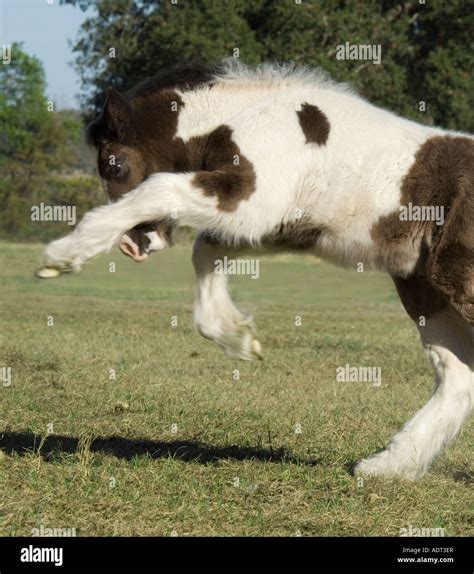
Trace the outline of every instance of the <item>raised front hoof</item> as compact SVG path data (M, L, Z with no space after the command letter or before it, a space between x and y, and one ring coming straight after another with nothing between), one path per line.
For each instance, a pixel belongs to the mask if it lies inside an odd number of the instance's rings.
M78 273L80 271L80 267L76 266L75 268L67 267L42 266L34 272L34 277L42 279L54 279L59 277L62 275Z
M255 335L255 327L251 316L246 318L238 319L231 321L210 323L208 322L196 321L196 328L202 336L213 341L223 348L226 354L230 357L248 361L263 360L262 346Z
M248 361L263 360L262 346L252 333L249 333L237 340L235 344L229 345L228 342L224 345L223 344L226 354L230 357Z
M408 464L407 461L398 461L389 451L382 451L382 452L356 463L353 472L354 475L360 477L367 477L400 478L408 480L414 480L422 476L425 472L425 470L412 464Z
M48 244L43 254L42 263L42 267L35 272L35 276L45 279L55 278L62 274L71 273L78 273L81 269L84 259L78 251L71 236L66 237L56 240Z
M61 271L53 267L41 267L34 272L35 276L42 279L48 279L60 277Z

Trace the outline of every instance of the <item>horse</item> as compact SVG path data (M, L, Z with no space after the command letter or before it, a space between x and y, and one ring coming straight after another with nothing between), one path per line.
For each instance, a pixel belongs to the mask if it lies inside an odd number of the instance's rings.
M428 402L407 422L384 450L356 463L355 475L415 478L422 476L445 445L453 439L474 406L474 136L420 124L370 104L345 84L337 84L321 71L292 65L267 64L252 68L233 61L213 66L187 66L164 70L122 94L110 88L101 114L88 128L88 140L97 150L98 170L110 203L89 211L71 234L47 245L43 258L43 277L80 269L88 259L117 245L138 263L154 252L172 245L174 228L189 225L198 231L192 258L198 284L193 320L200 334L221 346L228 355L249 361L263 357L253 319L239 311L229 295L226 275L215 273L216 260L248 251L299 251L351 268L359 265L391 275L403 305L419 329L421 339L435 372L434 392Z

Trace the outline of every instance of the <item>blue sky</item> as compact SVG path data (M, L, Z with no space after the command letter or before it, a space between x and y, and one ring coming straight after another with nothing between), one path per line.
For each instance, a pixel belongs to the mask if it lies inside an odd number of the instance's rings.
M22 41L26 52L36 56L41 60L45 69L48 86L47 91L48 97L54 100L59 108L70 107L78 107L76 97L80 90L80 85L78 76L70 64L74 58L72 51L68 44L68 40L74 40L83 21L94 14L94 8L90 7L85 11L70 5L59 6L59 0L0 0L0 45L8 45L15 41Z

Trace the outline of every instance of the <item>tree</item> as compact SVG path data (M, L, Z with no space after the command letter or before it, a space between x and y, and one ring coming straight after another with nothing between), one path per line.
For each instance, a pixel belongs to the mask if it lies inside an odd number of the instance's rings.
M337 80L350 82L369 100L418 121L466 131L474 130L474 80L471 73L474 63L473 51L469 49L474 21L470 4L462 0L431 0L423 4L416 1L372 0L363 1L329 0L280 0L181 0L177 2L153 0L100 0L91 4L98 13L84 22L74 49L77 55L76 65L84 86L83 102L95 113L101 108L108 85L124 91L164 67L197 59L208 62L238 55L244 63L253 64L268 60L289 61L323 67ZM336 60L336 47L346 42L353 44L381 44L383 54L382 63ZM426 111L420 111L419 101L426 102Z
M30 215L32 206L42 201L46 203L53 197L62 202L82 200L77 191L81 186L71 181L69 189L65 189L60 176L72 161L72 145L82 137L82 124L74 116L66 112L54 113L54 103L48 101L45 95L45 80L43 68L38 59L25 53L19 43L12 44L12 59L10 64L0 67L0 234L7 237L42 238L51 236L54 224L33 226ZM96 195L94 188L98 184L90 182L88 186L82 181L82 190L87 196ZM56 193L61 184L64 193L60 196Z

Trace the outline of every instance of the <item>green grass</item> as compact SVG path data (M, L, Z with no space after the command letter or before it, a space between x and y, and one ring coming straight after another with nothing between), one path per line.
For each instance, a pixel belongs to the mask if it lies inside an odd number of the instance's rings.
M81 274L43 282L32 277L42 246L3 243L0 252L0 366L12 366L13 385L0 388L0 534L27 535L38 526L75 528L78 535L336 535L398 535L400 527L445 528L445 535L472 535L472 472L469 467L473 424L466 424L460 437L437 461L430 473L418 482L372 479L359 483L348 471L350 463L379 449L430 396L432 373L421 351L416 330L402 310L389 279L383 275L344 271L304 257L261 258L260 279L237 278L231 288L240 307L254 313L265 356L264 362L244 363L227 358L217 346L201 338L192 327L193 278L189 246L177 246L139 266L114 252L87 265ZM376 389L371 383L335 383L336 367L345 364L382 367L382 385ZM107 270L110 260L116 262L116 273ZM171 316L178 317L178 327L171 327ZM116 379L111 381L108 369L115 369ZM302 326L295 326L295 316L301 316ZM47 326L48 315L54 318L54 326ZM233 370L239 369L240 379L235 381Z

